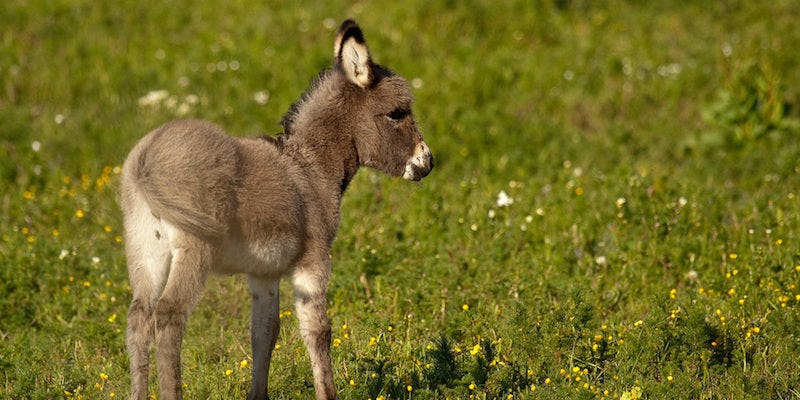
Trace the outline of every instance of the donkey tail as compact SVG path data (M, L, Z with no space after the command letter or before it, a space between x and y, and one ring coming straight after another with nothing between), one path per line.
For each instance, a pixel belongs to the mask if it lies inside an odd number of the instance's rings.
M123 166L122 189L122 202L144 200L155 217L162 219L189 233L206 238L215 239L227 234L228 221L234 206L237 157L239 157L237 145L224 135L220 129L210 123L198 121L178 121L162 126L145 137L131 152Z
M158 190L158 185L151 184L149 180L140 181L140 191L155 217L167 221L185 231L201 237L213 239L221 237L226 233L227 229L226 225L212 216L200 210L194 205L182 198L171 195Z

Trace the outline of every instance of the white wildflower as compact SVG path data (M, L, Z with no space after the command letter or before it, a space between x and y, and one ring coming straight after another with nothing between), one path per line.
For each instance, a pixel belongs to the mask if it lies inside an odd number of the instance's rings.
M514 201L514 199L509 196L508 195L505 191L502 191L498 194L496 203L498 207L506 207L511 205Z
M254 94L253 99L257 104L262 105L266 105L270 97L269 92L265 91L259 91Z
M726 58L730 57L733 53L733 48L731 44L726 42L722 45L722 49L721 49L723 54Z
M179 116L184 116L190 113L191 111L191 106L187 103L181 103L179 107L177 108L176 113Z
M166 90L154 90L156 91L151 91L144 96L139 98L138 101L139 106L144 107L157 107L162 101L166 100L169 96L169 92Z
M178 99L177 97L173 95L174 96L169 96L164 102L165 106L169 109L174 109L177 107L178 103Z

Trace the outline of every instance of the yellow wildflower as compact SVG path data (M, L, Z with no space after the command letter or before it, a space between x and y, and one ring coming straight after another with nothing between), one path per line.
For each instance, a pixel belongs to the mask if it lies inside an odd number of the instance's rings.
M478 344L477 344L470 350L470 354L474 356L475 355L482 351L482 347Z

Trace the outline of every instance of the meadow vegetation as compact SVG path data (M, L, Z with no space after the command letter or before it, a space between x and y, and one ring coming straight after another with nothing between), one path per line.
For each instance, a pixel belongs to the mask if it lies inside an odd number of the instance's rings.
M278 133L280 118L320 69L330 65L334 30L344 18L355 17L361 24L376 60L411 80L417 101L414 110L436 159L436 169L418 185L362 169L344 197L341 230L332 255L334 269L329 296L336 384L342 399L800 398L797 357L800 352L800 29L800 2L783 0L765 2L587 1L226 2L208 1L179 5L153 1L9 0L0 9L0 399L102 399L127 397L129 386L124 340L129 294L117 197L120 165L138 137L171 118L197 117L212 120L237 135ZM244 398L249 387L249 294L243 277L213 277L190 321L183 348L185 394L192 399ZM281 334L272 364L271 395L277 399L312 398L311 371L292 311L291 288L283 286Z

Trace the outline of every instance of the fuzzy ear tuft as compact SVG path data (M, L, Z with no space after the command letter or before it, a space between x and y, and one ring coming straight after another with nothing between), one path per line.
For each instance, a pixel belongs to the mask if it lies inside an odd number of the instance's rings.
M372 61L362 32L358 25L352 20L348 19L341 24L336 39L334 49L336 63L345 73L350 81L363 88L370 85L374 75L372 69Z

